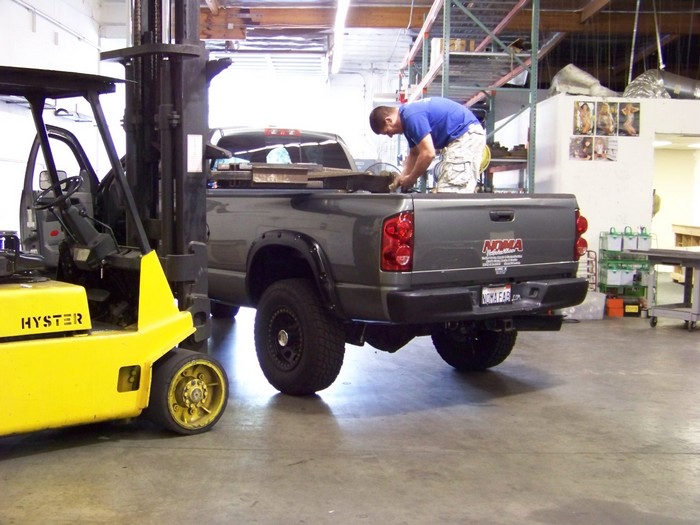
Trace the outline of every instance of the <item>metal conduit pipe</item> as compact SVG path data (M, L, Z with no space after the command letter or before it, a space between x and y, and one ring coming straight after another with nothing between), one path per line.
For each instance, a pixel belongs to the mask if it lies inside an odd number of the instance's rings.
M700 81L693 79L677 75L664 71L659 71L663 86L672 98L687 99L700 99Z

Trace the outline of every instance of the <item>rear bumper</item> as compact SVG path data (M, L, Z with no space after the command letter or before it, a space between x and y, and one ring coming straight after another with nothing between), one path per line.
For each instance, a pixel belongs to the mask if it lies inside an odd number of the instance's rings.
M512 303L506 304L484 306L480 304L482 285L389 292L386 297L388 314L392 322L416 324L483 319L539 314L552 310L580 304L586 297L588 286L587 280L582 278L564 278L538 281L530 281L512 284Z

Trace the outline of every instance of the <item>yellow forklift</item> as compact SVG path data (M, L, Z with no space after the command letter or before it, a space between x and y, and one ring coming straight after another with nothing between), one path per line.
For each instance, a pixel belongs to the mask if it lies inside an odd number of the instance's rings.
M167 258L158 256L145 227L110 133L100 102L100 95L114 92L119 81L101 76L0 66L0 98L29 108L38 135L29 153L20 215L21 233L0 232L0 351L4 371L0 436L109 420L134 418L144 413L161 426L180 434L195 434L209 430L219 421L226 407L229 392L227 376L221 364L204 352L179 347L196 333L197 321L192 311L178 306L166 274ZM58 114L60 102L80 96L90 108L111 170L110 200L120 199L119 213L111 225L97 217L107 215L100 197L95 170L76 137L66 130L45 124L44 113L49 108ZM186 273L179 278L182 283L194 278ZM118 224L125 233L116 232Z

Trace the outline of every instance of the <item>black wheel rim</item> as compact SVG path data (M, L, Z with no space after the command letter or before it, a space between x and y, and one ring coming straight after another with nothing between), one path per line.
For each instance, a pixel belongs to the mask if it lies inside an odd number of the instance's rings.
M301 358L303 345L303 338L300 324L296 316L290 310L279 310L273 316L270 321L268 339L268 352L276 367L282 370L288 371L294 369L298 364Z

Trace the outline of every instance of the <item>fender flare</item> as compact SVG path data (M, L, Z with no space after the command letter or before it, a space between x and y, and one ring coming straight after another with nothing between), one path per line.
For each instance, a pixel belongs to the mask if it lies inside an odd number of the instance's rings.
M347 319L338 298L329 260L321 246L311 237L303 233L287 230L272 230L262 234L251 244L246 263L246 287L249 297L254 297L250 275L250 270L259 252L264 249L271 246L279 246L291 249L298 253L308 264L313 274L314 281L324 306L334 315L343 320Z

